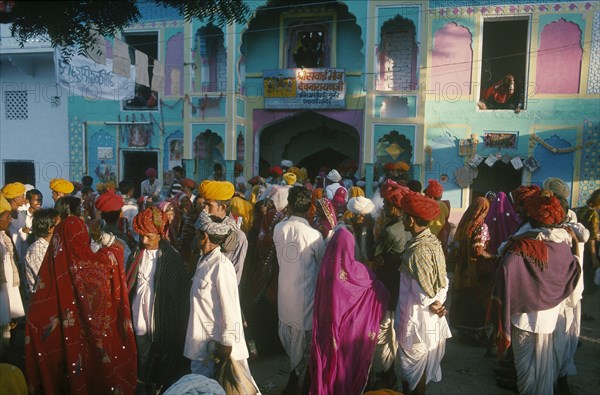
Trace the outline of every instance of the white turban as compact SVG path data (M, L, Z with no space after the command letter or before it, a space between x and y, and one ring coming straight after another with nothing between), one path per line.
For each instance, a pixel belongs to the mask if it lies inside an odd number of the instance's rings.
M287 207L288 203L288 199L289 191L292 187L288 185L283 186L279 185L274 185L265 192L265 198L272 200L277 211L283 211Z
M217 381L198 374L188 374L181 378L167 389L164 395L201 395L205 394L218 395L224 395L226 394L225 390L221 387Z
M374 203L369 199L360 195L359 197L355 197L350 199L347 204L347 209L354 214L368 214L372 212L374 208Z
M567 200L570 195L570 188L566 182L559 178L553 177L549 177L544 181L542 185L543 189L547 189L552 191L555 195L560 196Z
M327 176L327 179L335 183L335 182L339 182L342 178L338 171L334 169L330 171Z
M293 162L289 160L283 159L285 160L282 160L280 165L283 167L289 168L293 166Z

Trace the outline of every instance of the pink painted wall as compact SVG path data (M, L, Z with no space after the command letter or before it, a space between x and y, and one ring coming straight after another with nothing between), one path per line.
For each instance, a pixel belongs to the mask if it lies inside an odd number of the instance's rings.
M540 42L537 57L537 73L536 80L537 88L539 93L555 94L577 94L579 90L581 63L583 52L580 41L581 37L581 30L578 25L561 18L557 21L550 23L543 28L540 38Z
M472 50L472 36L470 31L464 26L460 26L453 22L445 25L435 33L433 43L431 71L430 76L429 89L437 89L435 84L439 84L439 89L442 91L447 84L459 85L463 94L470 94L471 90L471 73L473 53Z

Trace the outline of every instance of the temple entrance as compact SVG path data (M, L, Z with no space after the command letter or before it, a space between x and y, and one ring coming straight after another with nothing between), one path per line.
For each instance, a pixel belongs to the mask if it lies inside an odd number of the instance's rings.
M154 151L144 151L122 150L123 160L123 171L122 180L131 180L134 184L134 197L137 198L141 195L141 182L147 178L145 175L145 170L151 167L158 169L158 152Z
M489 191L497 193L502 191L507 194L518 187L522 184L522 169L518 170L514 169L511 163L505 163L501 160L498 160L491 168L483 161L478 167L478 175L471 186L471 201L478 197L482 197Z
M359 164L360 148L360 139L358 131L350 125L311 111L296 114L266 127L260 133L259 169L260 175L266 178L269 166L279 165L282 159L289 159L298 167L305 167L312 181L321 168L325 166L329 169L338 168L340 164L352 161Z

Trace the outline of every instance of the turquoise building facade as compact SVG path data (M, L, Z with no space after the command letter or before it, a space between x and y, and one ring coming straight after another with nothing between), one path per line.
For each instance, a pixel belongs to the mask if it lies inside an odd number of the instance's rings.
M592 191L600 187L599 161L600 113L600 8L597 2L485 1L444 0L407 2L378 0L325 2L313 1L275 2L251 0L252 14L247 23L220 27L198 20L186 21L174 12L142 2L142 21L129 27L116 37L165 64L165 89L154 96L140 90L141 101L89 100L79 95L68 98L70 176L74 181L89 173L98 182L127 179L142 180L145 167L156 166L167 185L170 181L170 168L181 163L189 177L199 181L211 175L214 163L223 163L231 180L235 161L242 163L247 179L286 159L306 167L313 178L321 165L332 167L355 162L358 168L356 176L366 178L368 194L386 162L404 161L411 165L410 176L426 184L428 179L440 179L454 210L464 210L472 197L491 189L506 190L522 183L540 184L549 176L561 177L571 185L571 206L581 206ZM112 39L106 38L107 57L112 57Z

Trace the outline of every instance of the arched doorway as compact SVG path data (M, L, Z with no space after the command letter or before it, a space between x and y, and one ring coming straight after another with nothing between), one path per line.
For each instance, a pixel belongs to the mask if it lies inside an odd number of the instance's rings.
M312 111L297 113L267 126L261 131L259 142L260 174L266 177L267 167L274 165L278 165L282 159L288 159L298 166L306 168L311 179L315 177L321 167L336 168L342 163L354 160L358 165L360 154L360 137L358 131L353 127L347 124Z

